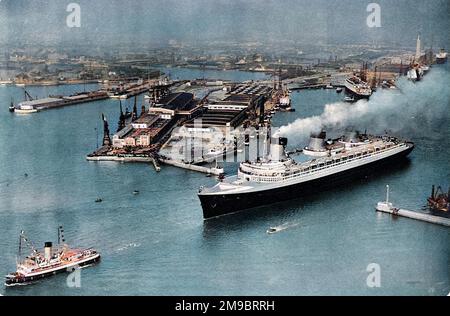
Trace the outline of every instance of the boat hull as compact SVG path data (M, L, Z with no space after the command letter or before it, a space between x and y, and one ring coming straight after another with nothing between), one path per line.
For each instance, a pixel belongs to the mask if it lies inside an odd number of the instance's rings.
M320 190L335 188L339 184L347 182L353 179L362 177L368 174L375 174L380 171L379 167L396 161L404 158L413 150L414 146L412 146L407 149L384 159L376 161L354 168L312 180L287 186L245 193L227 194L199 194L199 198L202 206L204 219L207 219L253 208L293 199L299 198L316 193Z
M365 99L369 99L371 95L364 94L360 94L351 89L347 87L345 87L345 91L347 95L353 96L355 100Z
M79 267L83 267L97 263L100 261L100 254L85 261L79 263L75 265L63 266L48 272L44 272L37 275L29 276L17 276L13 278L6 278L5 283L6 286L11 286L25 284L32 282L55 275L60 273L67 272L69 268Z

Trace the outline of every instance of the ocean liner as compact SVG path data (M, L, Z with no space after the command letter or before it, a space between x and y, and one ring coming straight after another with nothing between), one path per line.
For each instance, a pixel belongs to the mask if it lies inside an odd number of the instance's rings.
M19 241L19 250L17 267L16 272L6 275L5 286L22 285L63 272L97 263L100 259L100 254L93 249L73 249L64 244L63 228L60 226L58 229L58 246L54 248L52 242L45 243L43 252L36 249L31 241L29 241L22 230ZM31 254L26 257L22 260L20 259L22 250L27 245L31 250Z
M323 132L318 135L313 135L309 145L303 151L300 158L304 162L296 162L286 151L287 139L282 137L278 138L271 138L270 150L264 158L254 162L245 161L240 164L237 175L223 178L215 186L208 188L201 187L198 194L203 210L203 214L205 219L296 198L317 192L319 188L334 188L338 183L378 170L379 166L407 156L414 148L414 143L390 136L376 136L354 132L350 132L339 138L332 140L325 140L327 134Z
M345 82L345 84L346 92L352 95L353 96L357 99L367 99L371 96L373 92L370 86L366 82L359 78L355 76L352 76L354 77L347 78Z

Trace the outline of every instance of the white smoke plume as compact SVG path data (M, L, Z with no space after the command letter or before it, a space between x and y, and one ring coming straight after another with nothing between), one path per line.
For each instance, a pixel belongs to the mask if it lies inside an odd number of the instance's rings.
M450 72L435 65L422 81L414 83L409 81L404 77L397 81L399 90L380 89L372 95L369 101L361 100L353 104L341 102L325 105L322 115L298 119L287 125L280 127L277 131L278 135L288 137L291 145L302 145L306 143L311 132L319 132L323 127L327 132L342 134L346 128L353 128L362 131L366 130L373 134L383 134L386 130L395 135L409 138L414 137L426 136L430 133L439 134L444 137L450 137Z

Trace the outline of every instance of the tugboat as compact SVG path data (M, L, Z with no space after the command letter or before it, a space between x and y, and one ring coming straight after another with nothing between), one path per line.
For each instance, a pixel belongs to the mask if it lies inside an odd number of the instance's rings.
M356 101L354 97L352 96L347 96L345 97L344 98L344 102L352 103Z
M25 285L31 282L63 272L70 271L77 268L94 264L100 261L100 255L95 249L75 249L69 248L65 243L63 226L58 226L58 246L53 248L52 242L45 242L43 251L38 251L25 235L22 230L20 234L18 260L16 271L6 276L5 286ZM31 249L31 254L20 260L22 253L22 248L26 246Z

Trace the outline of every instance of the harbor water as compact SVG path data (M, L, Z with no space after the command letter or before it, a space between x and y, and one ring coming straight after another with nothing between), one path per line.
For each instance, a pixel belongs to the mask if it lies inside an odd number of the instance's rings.
M358 181L307 197L203 222L201 206L196 194L200 186L214 184L216 180L203 174L167 166L157 173L150 164L95 163L86 161L85 156L94 150L102 136L100 114L104 113L109 121L111 132L116 130L119 112L117 100L106 100L21 116L8 113L9 100L21 101L24 89L12 86L1 86L0 95L0 275L14 271L20 230L24 230L37 247L49 240L57 241L57 225L64 225L66 240L70 246L93 247L103 254L99 265L82 270L80 287L69 287L64 273L31 285L0 289L1 295L441 295L450 293L450 231L446 227L375 212L376 203L384 199L386 183L391 186L391 202L403 208L422 211L433 183L448 188L450 176L450 99L445 87L437 97L433 91L422 96L425 108L440 115L436 117L420 111L405 114L393 107L385 120L392 121L392 114L404 123L404 128L392 128L398 135L415 141L416 147L406 162L385 169ZM276 113L273 123L277 126L287 125L299 119L323 115L327 105L339 103L344 96L332 90L307 90L292 93L293 113ZM68 94L85 89L81 86L29 87L30 95ZM448 87L450 83L448 71L436 67L417 86L439 78L439 86ZM350 110L359 104L340 104L349 108L355 124L366 119L368 132L378 130L373 124L384 118L380 113L377 120L371 121L372 108L367 115L357 116ZM379 265L380 287L371 287L369 281L371 264ZM290 146L304 146L294 129ZM241 74L233 80L253 79L254 74ZM277 226L281 230L275 234L266 234L267 228ZM418 100L400 94L397 98L405 98L412 104ZM183 69L180 76L189 77L189 70ZM100 197L103 203L94 203Z

